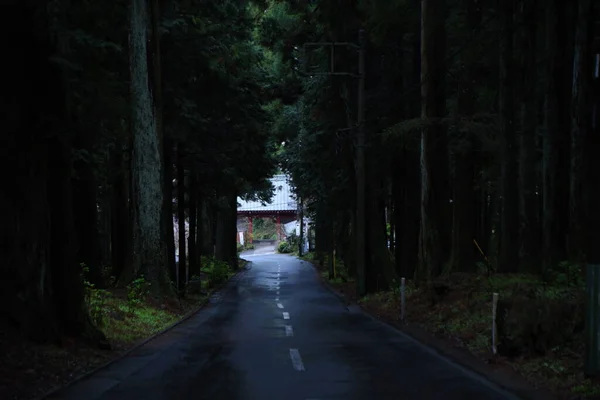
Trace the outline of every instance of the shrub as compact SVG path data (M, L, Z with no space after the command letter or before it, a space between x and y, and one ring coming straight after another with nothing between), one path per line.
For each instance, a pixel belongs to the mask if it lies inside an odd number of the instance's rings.
M299 250L300 240L299 234L298 236L295 231L292 231L288 237L286 238L286 242L287 242L292 252Z
M127 287L127 298L129 306L131 307L139 305L143 302L149 293L150 289L151 283L146 281L143 275L142 275L130 283Z
M289 243L285 241L281 241L278 247L278 252L281 253L291 253L292 251L292 249Z
M202 272L206 273L207 277L208 286L213 287L220 284L224 282L229 278L230 268L226 262L220 261L211 258L206 260Z

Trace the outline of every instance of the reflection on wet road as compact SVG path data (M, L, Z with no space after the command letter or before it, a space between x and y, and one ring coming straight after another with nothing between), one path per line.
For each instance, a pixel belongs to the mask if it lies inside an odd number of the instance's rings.
M126 357L53 398L70 399L124 399L307 400L391 400L408 399L423 400L486 399L495 400L515 398L475 375L447 361L396 330L356 310L349 310L331 293L319 283L317 274L311 266L290 256L271 254L252 256L249 269L237 276L211 305L181 325L134 351Z

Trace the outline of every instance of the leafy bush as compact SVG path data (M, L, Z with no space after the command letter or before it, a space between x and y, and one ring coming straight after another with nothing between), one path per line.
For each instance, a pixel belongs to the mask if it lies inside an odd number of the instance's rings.
M237 252L240 253L244 250L244 246L242 244L238 243L237 244Z
M216 260L212 258L207 258L204 264L204 269L203 267L202 272L206 273L207 277L208 286L213 287L223 283L228 280L231 271L229 265L225 262Z
M104 325L106 310L107 309L106 304L111 296L110 292L100 289L96 289L94 284L88 281L86 276L89 272L89 268L83 263L81 263L84 288L84 303L89 312L91 320L97 327L101 327Z
M293 231L288 236L286 239L286 243L287 242L292 250L290 251L295 251L299 248L300 242L300 237L295 233L297 232Z
M284 241L281 241L278 247L278 252L281 253L290 253L292 252L292 248L288 242Z
M244 246L245 249L248 250L253 250L255 248L254 244L250 243L246 243Z
M142 275L130 283L127 287L127 297L128 303L130 307L137 306L143 303L148 294L149 294L151 283L146 281L143 275Z

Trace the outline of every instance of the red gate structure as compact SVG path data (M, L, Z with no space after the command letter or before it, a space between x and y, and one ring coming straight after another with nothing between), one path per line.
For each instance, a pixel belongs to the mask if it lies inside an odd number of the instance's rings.
M277 236L277 240L283 240L286 236L281 225L297 220L298 207L289 183L289 178L285 175L275 175L270 179L273 184L275 191L270 203L264 205L259 201L244 201L238 197L238 206L237 210L238 222L242 219L248 219L247 231L249 234L249 243L252 243L253 218L271 218L276 222Z

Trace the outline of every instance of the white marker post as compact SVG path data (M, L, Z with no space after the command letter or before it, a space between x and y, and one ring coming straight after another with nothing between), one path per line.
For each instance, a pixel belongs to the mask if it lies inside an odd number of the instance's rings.
M497 336L497 332L496 317L497 313L498 293L493 293L492 306L492 352L495 356L497 353L497 348L496 344Z
M405 316L405 278L403 277L401 278L400 289L400 300L401 306L400 315L400 319L403 323Z

